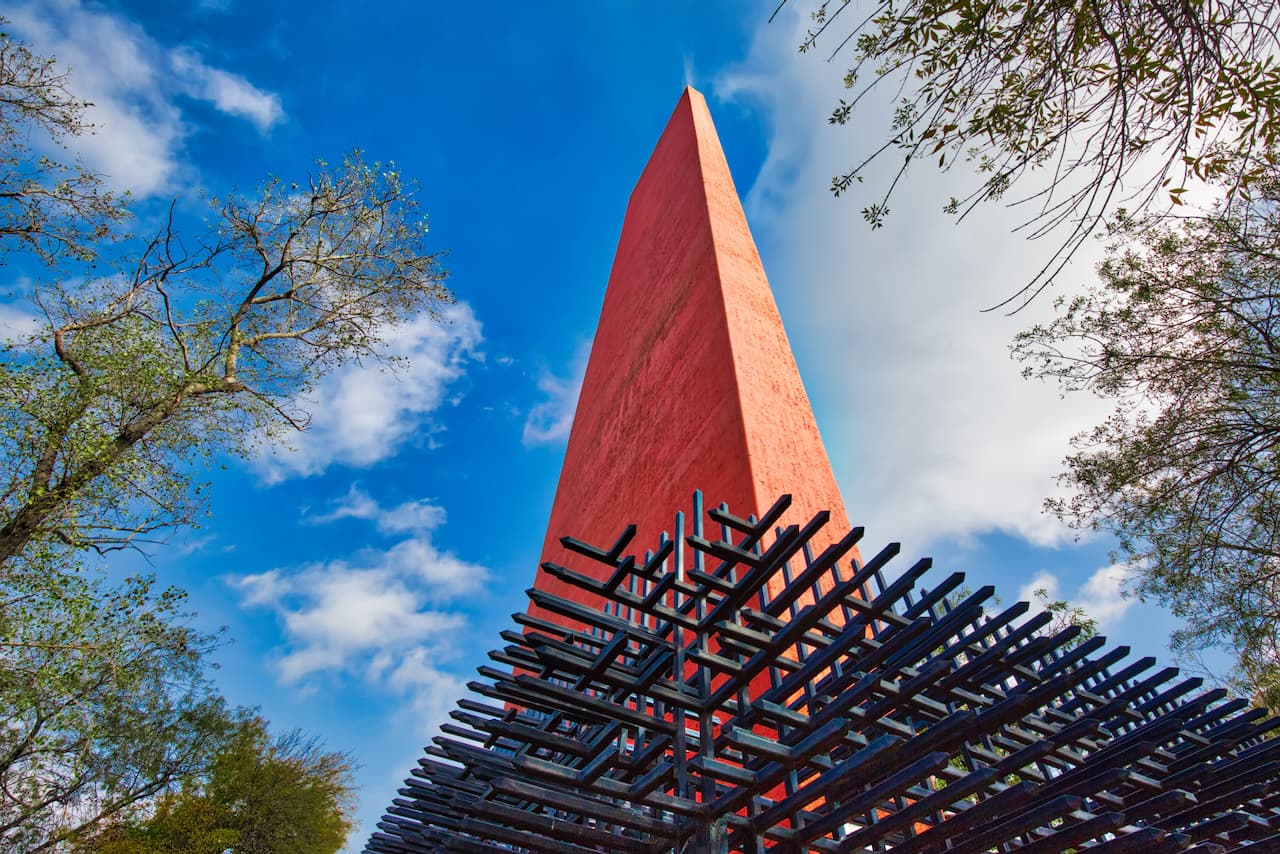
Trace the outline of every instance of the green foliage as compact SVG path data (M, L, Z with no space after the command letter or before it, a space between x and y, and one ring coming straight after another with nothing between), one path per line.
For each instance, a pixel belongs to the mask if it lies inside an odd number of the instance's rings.
M297 402L319 377L350 359L378 358L383 334L396 324L450 300L436 256L425 248L426 225L416 217L412 188L392 169L364 163L356 154L334 169L324 165L302 186L272 179L254 199L235 195L214 202L217 224L189 250L171 221L119 274L51 284L37 295L47 323L36 337L0 348L0 405L10 416L0 431L0 565L15 558L31 543L58 542L70 548L108 550L147 541L164 529L189 523L201 499L189 478L191 455L245 451L266 434L305 426L308 418Z
M1080 630L1076 636L1064 646L1067 650L1073 648L1096 636L1098 625L1096 620L1090 617L1084 609L1065 600L1056 600L1051 598L1047 589L1039 588L1033 591L1033 597L1044 611L1051 615L1052 619L1045 630L1046 634L1052 635L1074 627Z
M180 789L160 797L153 814L147 820L121 823L80 844L80 850L109 854L270 854L304 852L331 854L342 847L352 826L347 816L353 802L352 763L345 754L325 752L318 744L295 731L271 739L265 721L255 716L240 719L205 771Z
M1074 525L1112 533L1135 572L1138 594L1167 603L1187 624L1174 637L1175 646L1189 652L1220 645L1237 655L1237 676L1268 704L1276 704L1280 668L1280 355L1280 171L1270 159L1267 173L1254 183L1249 196L1237 194L1208 215L1183 218L1124 218L1116 227L1117 246L1100 268L1101 285L1060 305L1058 319L1021 334L1014 347L1030 375L1055 379L1067 391L1086 390L1119 401L1105 423L1078 437L1061 481L1073 491L1072 498L1049 503L1052 510Z
M66 138L89 131L83 115L88 104L74 97L68 89L66 77L58 68L54 58L39 57L0 31L0 237L16 240L27 250L49 263L62 258L89 260L97 254L96 244L109 236L128 213L118 199L104 189L101 177L82 165L68 166L32 150L33 143L47 149L65 145Z
M1218 181L1233 189L1248 186L1264 173L1257 154L1275 149L1280 130L1280 6L1270 0L1140 0L1091 0L1083 3L988 0L882 0L850 12L858 22L842 28L850 0L822 0L810 14L814 24L799 49L813 51L827 34L836 40L827 57L846 61L845 85L855 93L832 110L831 124L848 124L862 100L882 85L903 94L883 144L831 183L837 196L848 191L879 156L896 148L901 164L882 200L863 210L873 228L882 224L889 197L912 161L936 159L940 169L964 159L986 176L973 192L947 207L964 214L983 202L1001 199L1015 184L1023 185L1029 232L1037 236L1063 224L1067 237L1040 273L1005 303L1027 300L1037 295L1116 202L1136 211L1161 196L1178 205L1189 178Z
M271 741L262 720L229 713L203 676L216 639L185 628L181 592L155 592L152 579L136 578L114 586L80 564L88 556L153 541L172 528L191 523L202 505L199 471L218 455L248 452L265 437L307 425L299 401L322 375L349 360L381 359L383 337L396 325L451 300L409 185L392 166L365 163L357 152L333 168L321 162L304 182L268 181L253 197L234 194L212 201L212 223L183 238L172 216L150 241L135 242L114 233L126 212L91 170L60 164L46 154L86 131L84 109L53 62L0 33L0 258L39 264L54 279L35 294L44 322L33 336L0 344L0 629L0 849L21 852L115 844L169 851L334 851L349 830L350 763L295 734Z
M268 181L253 198L235 194L212 200L213 220L201 233L184 238L171 218L148 243L116 243L109 258L98 257L103 240L126 212L89 169L59 165L29 146L62 144L86 131L85 103L74 98L53 58L42 58L0 32L0 259L14 249L59 266L59 278L36 295L46 321L36 336L0 346L0 405L7 417L0 429L0 568L32 548L107 551L151 540L166 529L190 523L203 500L192 476L191 455L243 452L267 435L307 424L298 402L320 376L349 359L380 358L379 344L390 327L451 300L437 256L426 245L426 222L416 213L415 189L390 165L364 163L357 151L335 168L321 162L305 182Z
M135 578L115 587L86 572L55 572L43 567L25 574L0 576L0 771L0 848L14 852L44 851L106 818L130 813L203 766L210 751L226 732L224 707L204 678L205 658L216 640L181 626L183 594L171 589L156 593L151 578Z

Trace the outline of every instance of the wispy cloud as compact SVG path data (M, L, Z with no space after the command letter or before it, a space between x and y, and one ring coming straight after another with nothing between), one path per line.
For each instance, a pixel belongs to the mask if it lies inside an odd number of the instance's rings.
M293 684L320 672L348 673L370 668L379 655L388 656L412 646L441 644L465 622L461 615L428 607L425 587L400 579L386 566L353 565L336 560L287 574L280 570L246 576L232 582L241 591L244 606L268 606L280 614L287 647L274 664L283 683Z
M251 121L261 132L265 132L284 116L279 95L259 89L242 77L207 65L196 51L183 47L171 51L169 55L170 66L189 95L210 102L220 111Z
M143 197L171 191L180 177L183 145L192 128L182 112L181 98L205 101L227 115L248 120L263 133L284 117L280 96L264 90L234 72L210 66L193 47L161 45L141 27L118 14L73 0L47 0L9 5L4 11L13 33L30 44L37 53L56 57L61 67L70 70L70 89L93 104L87 113L95 131L75 141L77 150L89 165L106 176L111 187Z
M444 509L424 501L410 501L386 508L355 486L327 512L307 519L317 525L348 519L370 521L382 532L413 534L385 549L366 549L347 558L290 569L279 568L229 579L244 607L266 607L277 613L285 640L273 665L282 684L303 686L318 678L357 678L407 696L415 708L433 704L435 693L458 682L435 664L452 656L466 617L450 606L457 598L476 591L488 580L488 570L435 547L430 534L445 522ZM449 691L448 702L456 698L458 692Z
M432 649L419 647L404 655L387 675L387 683L393 689L410 698L409 707L403 711L412 715L415 725L423 732L433 732L440 723L445 722L448 714L454 707L458 699L467 694L466 681L452 674L444 672L437 668Z
M543 396L542 400L530 409L523 427L523 441L526 446L542 445L563 443L567 440L571 429L590 351L590 344L579 347L566 376L561 376L544 369L537 380L537 387Z
M424 499L407 501L390 508L384 508L354 483L346 495L334 503L329 511L321 514L308 514L303 519L311 524L326 524L344 519L356 519L374 522L379 533L387 534L408 533L427 533L445 522L445 509Z
M21 341L29 339L39 331L42 319L22 306L11 303L0 303L0 341Z
M388 332L384 351L403 361L403 367L396 371L379 364L349 364L322 379L303 403L313 417L307 430L289 438L293 449L267 449L256 462L268 483L291 477L318 474L335 463L360 468L391 457L410 441L428 441L440 429L430 416L446 402L446 391L464 375L467 364L478 357L482 328L468 304L460 303L450 307L443 322L423 316Z
M178 542L170 545L169 553L172 557L181 559L206 550L216 541L217 537L213 534L206 534L202 535L188 534Z
M1112 625L1121 620L1129 609L1137 600L1132 597L1124 595L1126 583L1133 574L1132 567L1126 564L1116 564L1097 569L1077 592L1076 602L1089 616L1097 620L1101 626Z
M1046 570L1041 570L1019 589L1018 600L1028 601L1033 605L1032 614L1042 609L1043 605L1037 594L1041 590L1049 601L1067 601L1069 605L1080 608L1088 618L1096 620L1100 629L1109 630L1119 623L1137 600L1125 594L1125 584L1132 572L1128 564L1113 564L1098 569L1070 596L1066 595L1057 576Z
M697 77L694 60L691 54L686 53L682 58L683 79L683 83L686 87L697 86Z
M1063 401L1054 386L1024 381L1007 348L1014 334L1046 316L1052 296L1015 317L979 312L1021 285L1038 269L1050 242L1030 243L1010 234L1020 214L991 205L962 225L941 211L947 197L980 180L960 165L955 175L939 175L922 163L897 187L885 227L873 232L862 219L861 208L880 199L902 159L887 155L883 170L838 199L828 189L833 175L842 174L886 131L893 105L889 96L861 104L854 125L830 128L824 120L840 97L848 98L836 66L795 54L809 21L788 3L771 26L761 25L747 60L717 79L713 91L722 99L738 99L761 109L770 129L767 157L747 196L747 209L816 408L850 515L874 539L900 539L910 553L1000 530L1041 546L1069 542L1072 533L1041 510L1043 499L1056 491L1054 479L1070 437L1105 418L1106 404L1079 396ZM1065 282L1093 276L1086 252L1065 274Z

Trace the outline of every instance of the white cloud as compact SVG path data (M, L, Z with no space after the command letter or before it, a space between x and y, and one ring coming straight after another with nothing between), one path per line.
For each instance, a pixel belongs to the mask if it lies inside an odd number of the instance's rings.
M590 345L583 345L575 356L568 377L558 376L544 369L537 381L537 388L546 398L530 409L523 428L523 442L526 447L537 445L558 444L567 441L572 425L590 351Z
M389 675L388 682L391 687L412 698L408 712L412 713L415 725L421 732L434 734L440 724L446 721L457 700L468 693L465 681L451 674L445 673L436 668L430 657L432 652L424 648L418 648L406 655Z
M450 553L438 551L426 537L414 537L398 543L385 553L381 560L383 566L394 576L419 580L439 600L455 598L477 591L489 575L484 568L464 561Z
M324 524L347 518L373 521L380 533L388 534L395 533L425 532L437 528L445 522L446 515L444 509L425 500L408 501L391 508L383 508L369 495L353 484L346 495L334 504L333 509L320 515L308 515L305 520L313 524Z
M1101 626L1113 625L1121 620L1129 609L1137 600L1123 595L1126 582L1132 574L1132 568L1125 564L1115 564L1100 568L1094 572L1077 593L1077 604L1092 618L1097 620Z
M349 518L371 521L383 532L414 534L384 550L366 549L348 558L309 565L293 570L277 568L228 580L240 595L242 607L268 607L278 614L285 640L273 665L281 682L305 688L321 677L354 677L410 697L412 708L451 702L462 693L457 680L434 665L450 657L467 620L461 613L448 609L450 601L479 589L489 576L487 570L433 546L429 533L444 522L444 509L417 500L386 509L355 487L329 513L309 519L315 524ZM443 688L450 688L447 697L434 698Z
M174 557L181 559L197 553L205 551L214 544L217 538L215 534L196 535L192 533L182 538L179 542L171 544L169 553Z
M1042 500L1056 491L1054 480L1070 436L1102 420L1108 407L1083 395L1061 400L1055 387L1023 380L1007 349L1014 334L1047 315L1051 293L1014 318L979 311L1011 293L1038 270L1052 239L1028 244L1009 234L1018 219L1009 211L990 206L959 225L940 211L949 196L978 181L962 164L955 175L940 175L923 163L897 187L885 228L873 232L862 219L861 208L879 199L891 176L881 173L838 200L826 189L884 130L889 102L874 103L855 117L856 126L829 127L824 119L844 91L838 66L795 53L807 21L788 5L772 25L762 26L747 60L715 82L716 95L758 105L770 128L767 157L745 203L758 240L851 516L876 541L901 540L908 552L918 553L945 541L963 541L985 532L1002 531L1043 546L1064 543L1071 534L1041 510ZM1093 276L1087 251L1063 276L1072 285Z
M423 644L436 645L443 643L464 624L463 616L429 608L422 590L395 577L393 572L380 568L357 568L335 561L291 577L281 584L287 597L274 603L283 621L291 649L276 662L282 681L291 684L320 671L347 671L369 655Z
M1043 591L1044 597L1051 601L1056 601L1059 597L1060 584L1057 577L1046 570L1040 570L1034 577L1020 588L1017 595L1017 600L1030 602L1032 606L1032 615L1042 609L1039 593Z
M73 142L89 166L105 175L113 189L132 191L138 198L172 191L179 177L183 145L192 128L183 114L179 99L183 96L208 102L223 113L248 120L262 133L284 116L278 95L264 91L235 73L209 66L195 50L187 46L167 47L157 42L139 26L121 16L71 0L18 3L4 10L12 31L38 54L56 57L61 67L70 70L71 91L92 103L87 115L95 130Z
M262 132L266 131L284 115L279 95L261 90L242 77L219 69L209 67L193 49L183 47L170 52L170 65L191 97L210 101L219 111L249 120Z
M470 307L462 302L448 308L443 323L424 315L388 332L385 349L388 355L404 359L405 366L395 371L378 364L349 364L322 379L303 404L313 417L307 430L290 438L294 451L265 451L256 461L267 482L277 482L291 476L318 474L335 463L355 467L368 466L394 455L407 443L415 439L430 441L431 433L439 428L430 416L446 402L445 393L464 374L467 362L479 358L477 350L482 338L481 327Z
M1066 596L1061 588L1060 579L1046 570L1041 570L1029 581L1021 587L1018 593L1018 601L1029 601L1032 605L1031 615L1043 610L1043 600L1035 594L1039 591L1044 591L1044 599L1051 601L1066 601L1072 606L1080 608L1088 618L1096 620L1101 631L1111 630L1123 619L1126 613L1137 600L1124 595L1125 584L1131 573L1131 567L1126 564L1112 564L1096 570L1077 590L1074 596Z
M283 580L282 571L277 569L228 580L241 594L241 603L248 606L273 605L290 590Z
M444 508L430 504L424 500L405 502L382 513L376 518L378 530L383 533L401 533L431 530L446 521Z
M43 319L17 305L10 303L0 303L0 341L21 341L29 339L39 331Z

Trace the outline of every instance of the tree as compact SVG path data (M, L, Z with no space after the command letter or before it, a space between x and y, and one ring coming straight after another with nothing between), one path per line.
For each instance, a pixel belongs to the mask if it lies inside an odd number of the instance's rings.
M885 193L862 211L873 228L883 224L893 190L913 162L936 159L941 169L965 159L986 176L968 196L948 202L948 211L966 214L982 202L999 200L1017 184L1026 188L1014 203L1027 210L1025 228L1035 237L1065 225L1065 239L1039 273L1001 305L1021 306L1041 291L1117 202L1137 213L1164 192L1175 205L1191 179L1216 181L1232 192L1262 178L1280 132L1280 6L1269 0L1141 0L1089 0L1081 3L969 0L880 0L856 23L844 28L850 0L822 0L811 13L813 24L799 49L816 51L824 38L834 39L827 59L843 58L850 97L836 105L829 122L846 125L867 95L885 87L901 96L886 139L848 171L832 179L832 191L845 194L879 156L895 150L902 159Z
M111 588L91 574L39 571L19 579L7 574L0 585L0 848L13 852L36 852L58 848L64 841L103 822L133 813L201 768L226 732L224 708L204 677L205 657L217 640L179 625L183 595L174 589L155 593L151 579L139 578Z
M43 334L0 351L0 406L11 416L0 432L3 492L0 496L0 566L34 543L57 541L72 549L110 550L148 538L160 530L188 522L199 496L190 479L189 455L245 451L266 433L305 426L307 418L296 402L323 373L349 360L380 357L378 346L390 327L450 300L436 256L425 248L425 223L414 219L413 191L394 170L365 164L355 154L335 170L324 165L301 185L272 179L253 200L235 195L215 202L216 228L189 247L170 220L163 230L142 248L133 266L119 275L48 286L37 297L47 321Z
M97 246L128 213L117 197L105 190L101 176L79 163L70 167L32 149L33 144L49 149L66 146L67 139L92 131L84 116L88 103L73 96L67 86L67 76L58 67L54 58L38 56L0 31L0 237L12 239L47 263L64 258L87 260L97 255ZM0 28L7 22L0 17Z
M263 811L280 827L235 826L241 843L271 846L295 819L311 821L308 840L255 850L321 850L345 834L349 766L295 735L266 747L245 734L266 731L232 719L204 676L215 640L185 627L179 591L156 593L149 577L110 585L84 561L145 542L192 520L201 503L200 467L221 454L250 452L256 442L307 424L300 402L319 377L350 360L383 359L380 343L395 325L452 299L414 203L415 188L392 167L365 163L356 152L334 168L323 163L297 184L272 178L253 198L234 193L212 202L212 224L193 233L180 226L175 205L157 235L141 243L114 233L126 211L90 169L60 165L44 151L89 130L80 102L55 64L0 33L0 257L42 267L48 280L35 293L44 323L35 334L0 345L0 641L0 848L35 852L94 837L105 826L128 826L159 805L181 806L180 787L201 779L208 798L233 777L208 775L211 756L229 762L225 738L249 739L262 762L240 769L263 785L300 768L310 775Z
M1118 401L1113 414L1094 430L1078 437L1060 480L1073 491L1070 498L1048 503L1051 510L1075 526L1115 534L1122 555L1134 569L1137 593L1168 604L1187 624L1174 637L1175 646L1189 652L1220 645L1237 655L1237 674L1261 702L1280 709L1280 514L1280 171L1270 160L1269 173L1253 183L1251 195L1229 197L1209 214L1178 219L1151 216L1121 219L1114 232L1119 243L1100 268L1100 285L1059 305L1058 318L1019 335L1014 347L1030 375L1057 380L1066 391L1086 390Z
M331 854L342 847L352 827L348 814L353 802L352 761L344 754L326 751L315 741L295 730L271 739L265 721L255 715L241 718L206 770L178 790L160 798L152 815L145 820L122 823L81 844L81 850L111 854L281 854L304 851Z
M298 401L321 375L350 359L380 358L378 346L388 329L422 311L432 312L451 299L437 257L426 244L426 222L416 215L415 189L391 166L365 164L356 152L335 169L323 164L299 184L271 179L253 199L236 194L213 200L214 223L193 238L183 238L173 216L150 242L117 246L104 271L89 262L36 294L46 322L40 334L0 348L0 405L9 417L0 432L0 568L33 545L57 543L71 550L120 548L190 520L202 497L191 478L190 453L244 452L267 433L306 426ZM84 103L71 94L56 64L0 33L0 236L44 261L97 259L102 239L126 212L101 187L101 178L83 167L67 168L31 151L32 136L60 143L88 131Z

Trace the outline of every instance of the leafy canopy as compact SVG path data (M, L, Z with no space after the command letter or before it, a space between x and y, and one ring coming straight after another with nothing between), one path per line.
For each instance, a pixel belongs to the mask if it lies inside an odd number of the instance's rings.
M185 596L176 590L156 591L150 578L134 578L120 585L107 585L91 572L52 571L42 568L19 577L10 573L0 578L0 849L17 853L58 849L60 843L107 818L144 807L148 801L200 769L226 730L224 704L213 693L204 675L206 659L217 639L186 628L181 610Z
M831 183L837 196L849 190L881 155L896 150L902 159L885 193L862 212L874 228L883 223L894 188L913 162L934 159L942 169L963 159L987 177L965 198L951 200L946 209L964 214L1021 186L1015 204L1026 210L1026 228L1034 237L1064 225L1066 238L1036 276L1002 304L1020 306L1040 292L1117 202L1140 211L1162 193L1177 204L1190 178L1219 182L1230 193L1262 179L1280 133L1280 5L1270 0L1087 0L1083 2L1012 0L881 0L868 4L824 0L811 10L812 25L799 49L821 52L848 68L843 81L853 94L834 108L829 122L846 125L867 96L884 86L901 96L885 141Z
M1187 622L1174 644L1188 652L1220 645L1237 655L1238 676L1274 709L1280 700L1280 531L1280 171L1272 165L1247 198L1237 195L1208 215L1172 220L1154 217L1121 219L1113 232L1122 245L1100 266L1101 284L1086 293L1059 302L1060 316L1019 336L1014 347L1030 375L1057 380L1065 390L1086 390L1117 401L1113 414L1095 429L1078 437L1061 480L1073 493L1049 507L1077 527L1111 532L1134 569L1137 593L1166 603Z
M189 630L180 591L158 590L147 576L112 584L84 559L158 539L174 527L191 523L202 505L201 471L223 454L247 453L266 437L307 425L299 402L319 377L350 360L384 358L380 344L396 325L451 300L410 185L391 167L365 163L357 152L333 168L323 162L296 184L272 178L255 194L213 199L209 224L184 229L171 214L151 240L138 241L116 232L127 211L90 168L61 164L55 154L88 130L84 109L55 63L0 32L0 261L45 271L34 300L42 316L35 333L0 344L0 625L0 849L30 853L111 841L110 829L142 828L159 833L175 821L201 832L163 850L334 851L349 830L350 763L294 733L271 741L262 720L228 711L204 675L217 638Z
M190 523L201 498L191 479L191 456L247 451L266 435L307 425L298 401L321 375L349 360L382 357L378 346L391 327L450 300L436 254L426 249L426 223L416 217L413 191L394 170L352 156L336 169L323 165L302 184L270 180L255 198L232 195L214 202L215 225L190 244L170 220L117 274L51 283L36 295L46 320L39 334L0 349L0 406L12 415L0 429L0 565L34 542L59 542L72 549L108 550L150 539L163 529Z
M265 721L255 715L241 719L201 774L187 781L181 790L161 796L151 817L111 827L82 846L83 850L106 854L285 854L301 851L330 854L341 849L353 825L348 817L354 803L353 764L347 755L324 751L317 742L293 731L271 739Z
M224 706L205 678L206 658L218 639L187 628L180 591L158 590L149 576L109 584L103 575L82 566L65 536L28 537L17 552L0 562L0 849L18 852L50 850L105 819L135 810L201 767L226 728ZM86 130L84 103L71 95L52 58L42 58L0 32L0 262L19 254L50 270L94 260L126 212L89 169L57 163L48 153ZM37 480L66 471L72 457L91 452L78 437L75 452L39 456L30 438L67 431L67 380L54 378L49 357L8 344L0 352L0 403L6 416L0 438L0 513L7 523L26 496L42 497L47 491Z
M105 189L101 176L79 163L71 167L56 160L50 152L66 146L68 139L92 130L84 118L88 103L75 97L68 88L67 79L52 57L41 57L0 30L0 240L11 240L47 263L66 258L86 261L96 256L99 245L128 214L121 201ZM0 29L7 23L0 17Z

